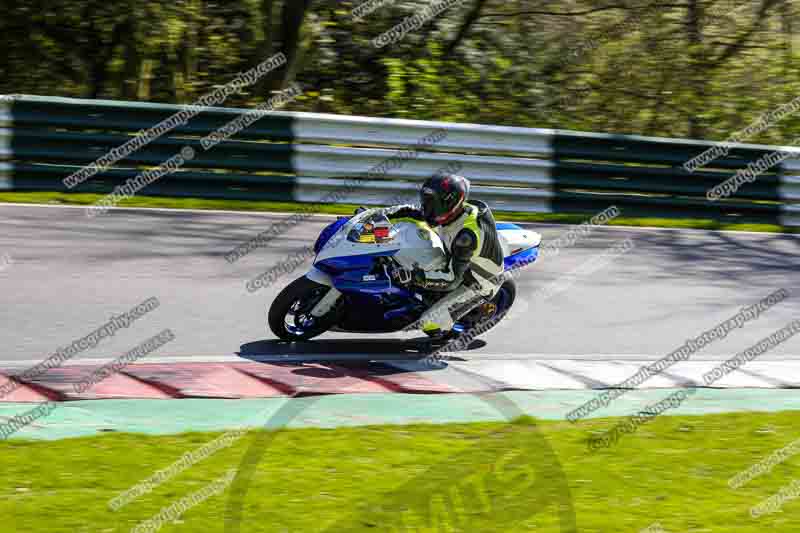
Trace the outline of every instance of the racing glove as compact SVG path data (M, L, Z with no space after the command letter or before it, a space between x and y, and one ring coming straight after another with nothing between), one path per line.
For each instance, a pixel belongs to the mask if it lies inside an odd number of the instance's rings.
M421 210L411 205L399 205L384 209L384 213L389 219L410 218L416 220L423 221L424 217Z

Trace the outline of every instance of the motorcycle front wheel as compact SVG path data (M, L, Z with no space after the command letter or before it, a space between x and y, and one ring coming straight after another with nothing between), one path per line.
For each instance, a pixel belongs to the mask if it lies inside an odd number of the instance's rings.
M270 306L268 314L268 323L271 330L276 336L285 341L302 341L311 339L325 332L335 324L336 309L331 310L328 314L322 317L313 317L310 312L331 288L313 281L304 276L295 280L282 290Z

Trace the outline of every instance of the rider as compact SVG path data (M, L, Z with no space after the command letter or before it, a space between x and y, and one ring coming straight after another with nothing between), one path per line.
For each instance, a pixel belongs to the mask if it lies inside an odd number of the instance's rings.
M489 208L485 203L478 201L467 202L470 184L466 178L458 175L449 174L434 176L425 181L420 191L421 209L406 205L390 208L386 212L389 219L409 217L416 220L424 221L436 231L444 244L448 262L444 270L429 272L418 269L414 270L413 283L422 289L444 296L437 301L422 316L419 322L423 331L435 340L442 340L451 336L454 321L461 317L451 315L451 307L471 301L477 294L487 299L494 296L502 282L501 277L504 257L498 236L495 221Z

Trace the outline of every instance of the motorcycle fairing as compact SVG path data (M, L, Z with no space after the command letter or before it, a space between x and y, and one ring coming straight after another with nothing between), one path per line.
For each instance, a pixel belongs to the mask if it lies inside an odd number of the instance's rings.
M396 284L384 272L382 263L392 261L408 269L416 265L426 270L442 268L447 261L441 241L436 233L409 222L396 223L397 237L388 242L354 242L345 238L353 228L358 227L370 215L368 211L352 217L338 220L324 229L317 243L319 247L315 261L308 275L310 279L332 286L346 295L347 304L335 330L367 333L396 331L418 319L427 307L417 293ZM504 270L537 260L540 237L538 233L508 223L499 223L497 228L504 254Z

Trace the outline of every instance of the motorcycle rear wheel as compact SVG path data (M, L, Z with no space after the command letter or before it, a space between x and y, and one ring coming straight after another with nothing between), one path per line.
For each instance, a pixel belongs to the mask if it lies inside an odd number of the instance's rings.
M505 316L515 301L516 293L516 285L514 281L509 279L505 281L495 295L489 302L478 307L457 321L466 333L470 333L474 338L487 332L499 323ZM487 305L491 307L483 307Z

